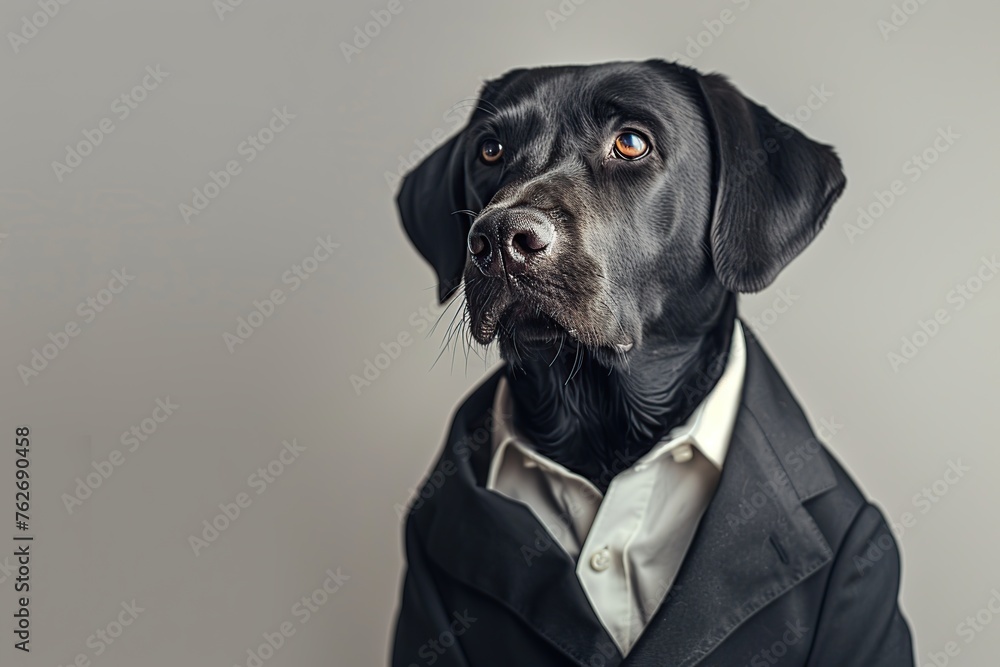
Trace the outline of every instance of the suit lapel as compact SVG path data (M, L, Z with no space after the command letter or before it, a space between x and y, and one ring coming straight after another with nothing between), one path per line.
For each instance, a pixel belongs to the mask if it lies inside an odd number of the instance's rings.
M470 453L469 443L490 441L476 436L489 429L488 412L498 378L495 374L457 414L443 454L435 469L446 475L424 505L411 513L411 520L417 521L422 543L430 557L451 577L491 597L519 617L527 628L535 632L580 667L596 664L618 667L623 657L593 611L576 577L575 565L526 506L487 490L477 483L473 465L482 453L488 455L488 443Z
M812 434L807 422L769 360L748 331L748 357L743 399L718 488L702 520L670 593L623 665L689 667L700 662L749 617L823 567L832 557L832 551L802 501L834 486L833 473L825 460L817 456L801 468L790 467L788 453L809 444Z
M807 420L747 327L747 363L742 402L716 494L706 512L667 599L624 661L588 602L576 576L574 563L557 545L526 506L484 489L473 465L488 454L489 413L499 373L486 380L457 413L445 449L426 486L425 503L410 513L426 551L447 575L495 599L577 665L690 667L703 659L748 618L827 564L833 554L802 502L834 486L833 474L823 457L792 461L790 454L814 441Z

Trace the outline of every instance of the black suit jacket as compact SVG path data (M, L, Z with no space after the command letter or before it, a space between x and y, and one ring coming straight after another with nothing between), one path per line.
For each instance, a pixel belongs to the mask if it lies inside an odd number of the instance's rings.
M800 408L758 342L747 330L747 363L742 400L718 488L668 596L628 656L624 660L593 611L577 579L574 562L559 548L527 507L484 488L490 455L491 408L499 373L484 381L457 411L444 450L410 510L405 527L406 571L391 663L393 667L438 666L668 667L715 666L897 667L914 665L910 631L897 603L900 569L897 545L879 510L869 503L839 464L816 439Z

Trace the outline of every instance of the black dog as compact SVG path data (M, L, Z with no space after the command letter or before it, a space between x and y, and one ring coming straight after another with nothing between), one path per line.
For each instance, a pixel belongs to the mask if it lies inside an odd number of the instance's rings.
M516 70L485 85L467 126L407 176L398 200L404 226L417 248L438 273L442 302L464 287L467 332L481 345L498 342L518 427L539 453L592 481L603 492L617 473L642 457L706 398L726 367L739 294L760 291L817 235L846 182L838 159L831 147L814 142L738 92L726 79L660 61ZM757 552L771 530L759 516L745 546L735 532L713 544L711 519L722 511L730 481L750 472L733 470L739 455L731 448L719 489L662 613L688 628L669 628L670 649L630 652L625 664L694 664L712 654L712 664L741 665L781 634L789 617L761 618L756 609L809 576L811 596L794 602L792 612L810 627L796 665L911 665L909 632L895 604L899 565L894 553L865 575L864 587L836 568L855 568L848 555L831 556L838 548L861 553L864 541L888 530L829 454L821 451L803 471L780 466L797 512L812 502L797 531L816 531L820 542L809 544L776 533L777 570ZM462 472L410 517L407 547L410 569L397 634L395 665L417 663L416 647L448 627L448 614L473 606L492 626L468 632L443 658L446 664L585 664L595 654L611 665L623 659L613 651L597 651L603 636L564 570L551 571L546 582L518 574L518 593L498 591L484 580L507 577L500 537L490 536L492 562L451 564L468 575L444 574L423 560L429 550L462 551L448 540L480 541L474 530L503 531L496 508L478 517L470 505L495 502L482 490L487 454L455 446L488 410L497 379L492 378L462 407L439 465ZM811 439L810 428L750 333L743 403L753 414L772 458ZM766 591L750 580L742 590L703 589L705 576L689 565L694 553L709 553L721 579L730 582L751 563L777 578ZM441 529L444 513L468 530L464 537ZM738 627L744 632L727 653L717 645ZM537 526L520 514L503 522L523 525L529 537ZM503 615L528 621L545 639L535 637ZM772 629L751 633L748 618ZM837 638L851 642L851 653L835 647ZM830 585L858 598L851 605ZM739 418L733 440L746 439ZM659 641L643 636L640 650ZM503 603L492 609L478 595ZM790 433L801 440L777 442ZM506 638L494 647L489 636Z

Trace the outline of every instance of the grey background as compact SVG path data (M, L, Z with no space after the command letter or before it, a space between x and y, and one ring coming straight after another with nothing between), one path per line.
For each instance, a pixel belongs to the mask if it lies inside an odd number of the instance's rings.
M998 586L996 450L1000 279L989 282L960 309L948 293L1000 250L996 197L1000 52L996 47L997 3L963 0L902 3L915 12L894 32L879 31L895 10L891 1L563 2L474 3L451 0L401 0L402 9L349 63L341 48L389 2L245 1L221 16L210 0L72 0L16 51L9 40L40 7L34 0L10 0L0 10L0 79L3 83L0 177L0 555L13 551L14 427L32 428L32 652L13 650L14 578L0 571L3 665L68 665L81 653L97 665L245 665L248 650L288 620L297 630L265 665L383 665L403 566L398 511L431 463L453 406L484 374L484 362L437 357L443 332L428 336L424 309L434 305L433 277L398 228L392 197L399 163L458 128L452 107L475 95L481 82L513 67L683 55L689 38L706 43L693 65L728 74L741 89L783 117L808 104L814 88L828 97L792 121L812 136L839 148L850 185L818 240L765 292L740 305L817 423L826 418L838 424L829 444L893 522L912 515L900 538L904 567L902 598L924 663L951 640L961 649L950 665L988 665L1000 650L1000 621L963 639L956 626L985 606ZM156 398L181 406L71 514L63 499L121 444L120 435L153 414ZM276 287L285 290L285 302L231 354L223 337ZM178 210L230 160L239 160L242 172L188 225ZM107 116L116 128L60 183L51 165ZM188 540L243 491L253 503L197 556ZM238 153L239 142L267 125L275 106L296 116L251 163ZM950 318L910 361L894 369L887 357L941 308ZM247 479L293 438L307 449L258 495ZM87 639L134 599L144 611L99 657ZM39 374L23 381L18 369L71 321L82 328ZM327 236L340 247L294 292L281 278ZM157 65L170 74L122 121L111 105ZM291 608L338 570L350 579L304 624ZM848 225L898 178L905 190L864 233L850 238ZM99 293L121 267L136 277L89 323L76 306ZM355 389L350 380L402 333L413 338L370 385ZM915 182L904 164L949 128L959 136ZM954 485L941 481L950 460L971 468ZM918 504L917 494L937 482L943 497ZM718 36L707 31L722 10L733 12Z

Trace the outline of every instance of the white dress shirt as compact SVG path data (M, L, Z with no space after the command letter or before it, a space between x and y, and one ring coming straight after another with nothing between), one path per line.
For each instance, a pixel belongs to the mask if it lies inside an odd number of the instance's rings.
M717 487L740 402L745 368L745 342L741 326L737 320L727 364L719 381L686 423L672 430L666 438L638 461L612 478L605 496L588 480L538 453L513 427L511 390L505 380L500 380L494 402L493 454L486 487L528 506L562 549L577 563L576 574L592 607L623 655L627 655L671 588L700 521Z

